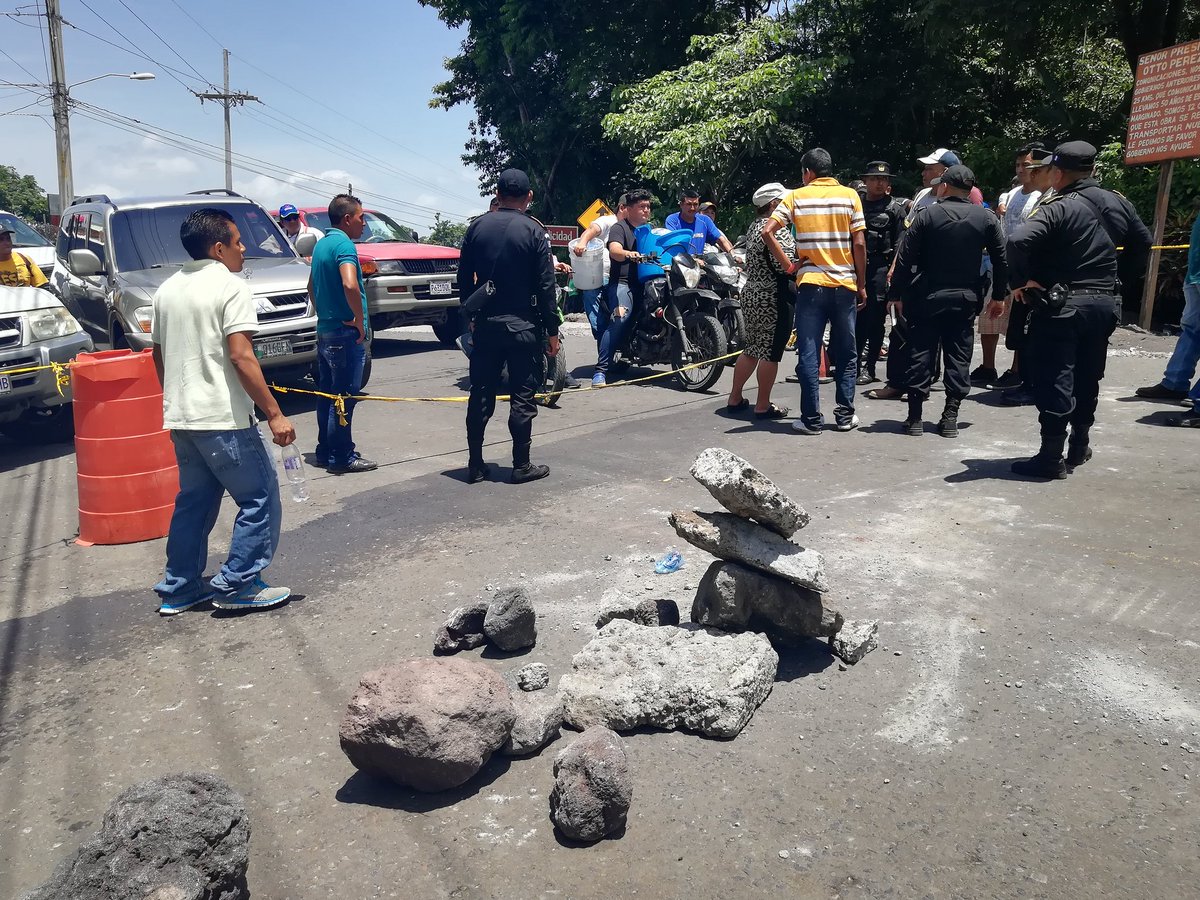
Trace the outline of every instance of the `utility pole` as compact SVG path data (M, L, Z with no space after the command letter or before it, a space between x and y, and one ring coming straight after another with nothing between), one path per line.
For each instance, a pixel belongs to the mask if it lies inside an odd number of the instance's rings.
M46 5L52 75L51 92L55 130L60 209L65 209L74 201L69 121L69 98L63 50L61 13L59 0L46 0Z
M223 92L192 92L202 103L206 100L213 100L221 103L224 109L225 157L225 188L231 192L233 187L232 174L232 148L230 111L233 106L240 106L249 101L259 102L259 98L244 92L231 92L229 81L229 50L223 50L224 86Z

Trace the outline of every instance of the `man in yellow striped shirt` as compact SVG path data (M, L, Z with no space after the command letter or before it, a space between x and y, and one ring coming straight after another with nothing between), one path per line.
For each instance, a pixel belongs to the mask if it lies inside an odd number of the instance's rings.
M851 188L842 186L834 177L831 156L825 149L813 148L801 158L804 186L784 195L762 232L769 251L797 280L796 325L798 357L797 374L801 387L801 416L791 427L800 434L820 435L824 425L819 402L819 359L826 324L831 325L831 351L836 363L836 391L835 428L842 432L854 430L860 422L854 412L854 394L857 375L856 316L867 301L865 223L859 194ZM787 260L774 232L791 225L795 233L798 260Z

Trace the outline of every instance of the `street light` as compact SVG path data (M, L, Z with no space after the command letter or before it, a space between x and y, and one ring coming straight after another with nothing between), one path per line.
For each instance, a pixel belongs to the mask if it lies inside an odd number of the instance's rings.
M155 74L147 72L137 73L105 73L69 85L65 84L62 75L61 57L54 69L55 80L51 86L55 127L58 171L60 213L73 202L74 196L69 124L70 89L108 77L115 77L138 81L155 80Z

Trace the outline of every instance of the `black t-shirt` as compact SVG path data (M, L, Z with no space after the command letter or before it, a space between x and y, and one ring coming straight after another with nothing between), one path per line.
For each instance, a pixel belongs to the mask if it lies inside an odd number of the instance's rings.
M624 220L618 220L610 229L608 235L608 244L617 243L624 249L628 251L636 251L636 239L633 228ZM610 256L609 284L621 282L631 286L637 284L636 271L636 264L630 261L618 262L616 258Z

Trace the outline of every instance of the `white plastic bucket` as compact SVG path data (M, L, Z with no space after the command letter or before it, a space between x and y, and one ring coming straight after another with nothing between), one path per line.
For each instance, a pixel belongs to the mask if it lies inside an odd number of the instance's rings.
M590 290L602 287L604 275L604 261L603 244L599 238L594 238L589 241L585 250L581 256L575 256L574 251L578 243L578 239L570 241L569 248L571 254L569 259L573 272L573 281L577 290Z

